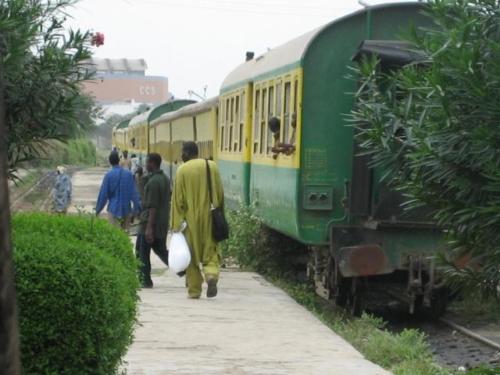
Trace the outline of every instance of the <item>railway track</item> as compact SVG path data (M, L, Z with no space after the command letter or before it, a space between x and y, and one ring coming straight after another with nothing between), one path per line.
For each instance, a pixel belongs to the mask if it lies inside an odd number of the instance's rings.
M39 210L47 210L50 203L50 191L52 188L56 175L56 171L49 171L41 176L31 187L21 194L12 199L11 204L12 211Z
M405 329L417 329L423 332L427 335L428 343L437 362L443 366L452 369L466 370L484 365L494 367L500 367L500 344L493 341L449 319L443 318L437 321L433 321L425 314L409 315L402 306L393 305L382 310L369 311L371 313L384 319L387 323L387 329L393 332L399 333Z
M40 178L28 189L11 200L11 208L13 212L30 211L51 211L51 206L52 202L51 197L51 191L54 185L57 174L57 171L50 170L40 176ZM79 169L75 167L69 167L67 173L71 176Z
M428 335L428 339L436 359L443 365L447 367L462 369L469 369L483 365L494 367L500 366L500 349L493 342L488 343L489 340L476 333L445 319L438 322L419 327Z

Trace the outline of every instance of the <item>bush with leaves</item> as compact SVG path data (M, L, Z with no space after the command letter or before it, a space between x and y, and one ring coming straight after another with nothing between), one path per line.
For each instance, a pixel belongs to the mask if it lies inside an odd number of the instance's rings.
M4 95L5 107L5 121L7 129L7 145L8 161L12 178L19 163L39 158L47 140L70 138L93 126L92 116L94 103L91 99L82 94L82 82L91 79L92 73L84 63L91 55L90 47L93 36L89 33L76 30L65 31L64 24L67 18L67 9L74 4L76 0L2 0L0 4L0 78L0 95Z
M87 218L53 216L41 214L22 214L13 219L14 237L14 254L19 311L23 373L28 374L109 375L117 372L122 358L131 342L136 319L138 282L136 274L136 265L128 236L104 221Z
M422 61L393 70L384 70L375 58L367 58L359 65L357 78L361 77L361 86L356 94L357 104L350 117L359 130L359 141L365 152L371 155L373 165L384 169L394 185L408 196L409 206L427 205L433 210L435 220L449 235L452 250L457 257L466 253L477 259L481 266L459 268L450 265L445 273L451 285L480 291L485 295L495 295L500 281L500 163L500 63L500 8L497 0L432 0L426 6L426 13L436 24L432 28L412 31L407 37L412 49L425 57Z
M42 236L46 235L55 238L60 238L73 243L90 244L109 255L113 256L121 262L126 270L128 275L132 280L136 280L137 261L131 248L131 243L129 237L123 231L117 230L105 220L101 219L97 219L91 215L71 216L48 215L43 213L31 213L27 214L18 214L13 218L14 233L30 233Z
M304 258L307 254L306 250L304 246L288 237L265 226L260 219L253 215L252 208L248 207L241 207L236 210L228 210L227 215L230 228L230 236L228 240L222 242L221 246L222 256L230 261L235 261L242 267L252 269L262 274L277 277L285 277L296 278L302 267Z
M90 141L83 138L72 139L65 142L55 141L48 141L47 146L40 154L40 159L34 160L26 165L32 167L54 167L60 164L78 166L95 166L97 159L97 153L95 145Z

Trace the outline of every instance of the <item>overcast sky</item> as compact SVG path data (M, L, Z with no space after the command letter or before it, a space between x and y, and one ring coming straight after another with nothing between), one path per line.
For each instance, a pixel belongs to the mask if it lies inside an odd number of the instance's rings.
M96 57L121 58L145 58L149 67L147 74L167 76L169 80L170 90L177 98L187 97L189 89L203 94L204 85L208 87L208 96L217 95L225 75L244 60L246 51L254 51L257 55L345 14L361 8L356 0L81 0L70 13L73 17L70 26L103 32L106 38L105 45L96 50ZM367 0L373 4L387 1Z

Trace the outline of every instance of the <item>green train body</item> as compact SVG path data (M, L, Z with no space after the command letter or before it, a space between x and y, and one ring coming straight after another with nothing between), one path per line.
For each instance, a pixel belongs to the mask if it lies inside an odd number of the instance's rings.
M411 310L418 304L430 305L438 315L443 309L442 291L438 282L433 257L442 247L441 232L426 220L425 213L405 212L401 209L402 197L380 181L381 171L369 169L367 158L358 156L353 128L346 119L355 104L352 93L357 89L357 81L349 77L353 56L363 53L359 46L374 44L381 55L398 46L399 35L411 26L427 26L430 22L422 13L422 3L397 3L371 7L336 20L255 58L251 57L226 76L219 97L202 104L190 105L159 117L150 123L148 149L161 153L166 162L166 170L173 177L180 158L181 141L194 140L204 149L202 156L214 158L219 163L228 207L250 205L267 226L286 235L307 246L311 255L308 271L321 295L350 305L353 310L358 310L367 279L384 286L394 277L400 294L410 305Z

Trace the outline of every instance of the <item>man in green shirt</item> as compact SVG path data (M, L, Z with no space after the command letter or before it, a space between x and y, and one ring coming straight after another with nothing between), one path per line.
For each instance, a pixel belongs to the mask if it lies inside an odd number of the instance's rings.
M186 221L188 227L183 231L191 251L191 263L186 272L189 298L200 298L202 292L203 274L207 285L207 297L211 298L217 295L217 283L219 275L219 255L217 249L217 244L212 235L211 207L207 179L207 162L203 159L198 158L198 148L195 142L184 142L182 150L182 158L184 162L177 171L174 182L171 215L171 227L175 232L180 229L182 222ZM212 199L214 207L219 207L223 208L224 200L221 178L216 163L208 160L209 171L211 176L213 194Z
M147 181L144 187L144 201L142 205L143 209L141 213L139 235L138 234L139 254L139 258L142 263L142 268L141 268L143 287L148 288L152 288L150 254L152 249L161 260L168 266L168 251L166 247L166 239L169 226L170 196L170 181L160 168L162 160L160 155L156 153L152 153L147 156L146 168L148 172Z

